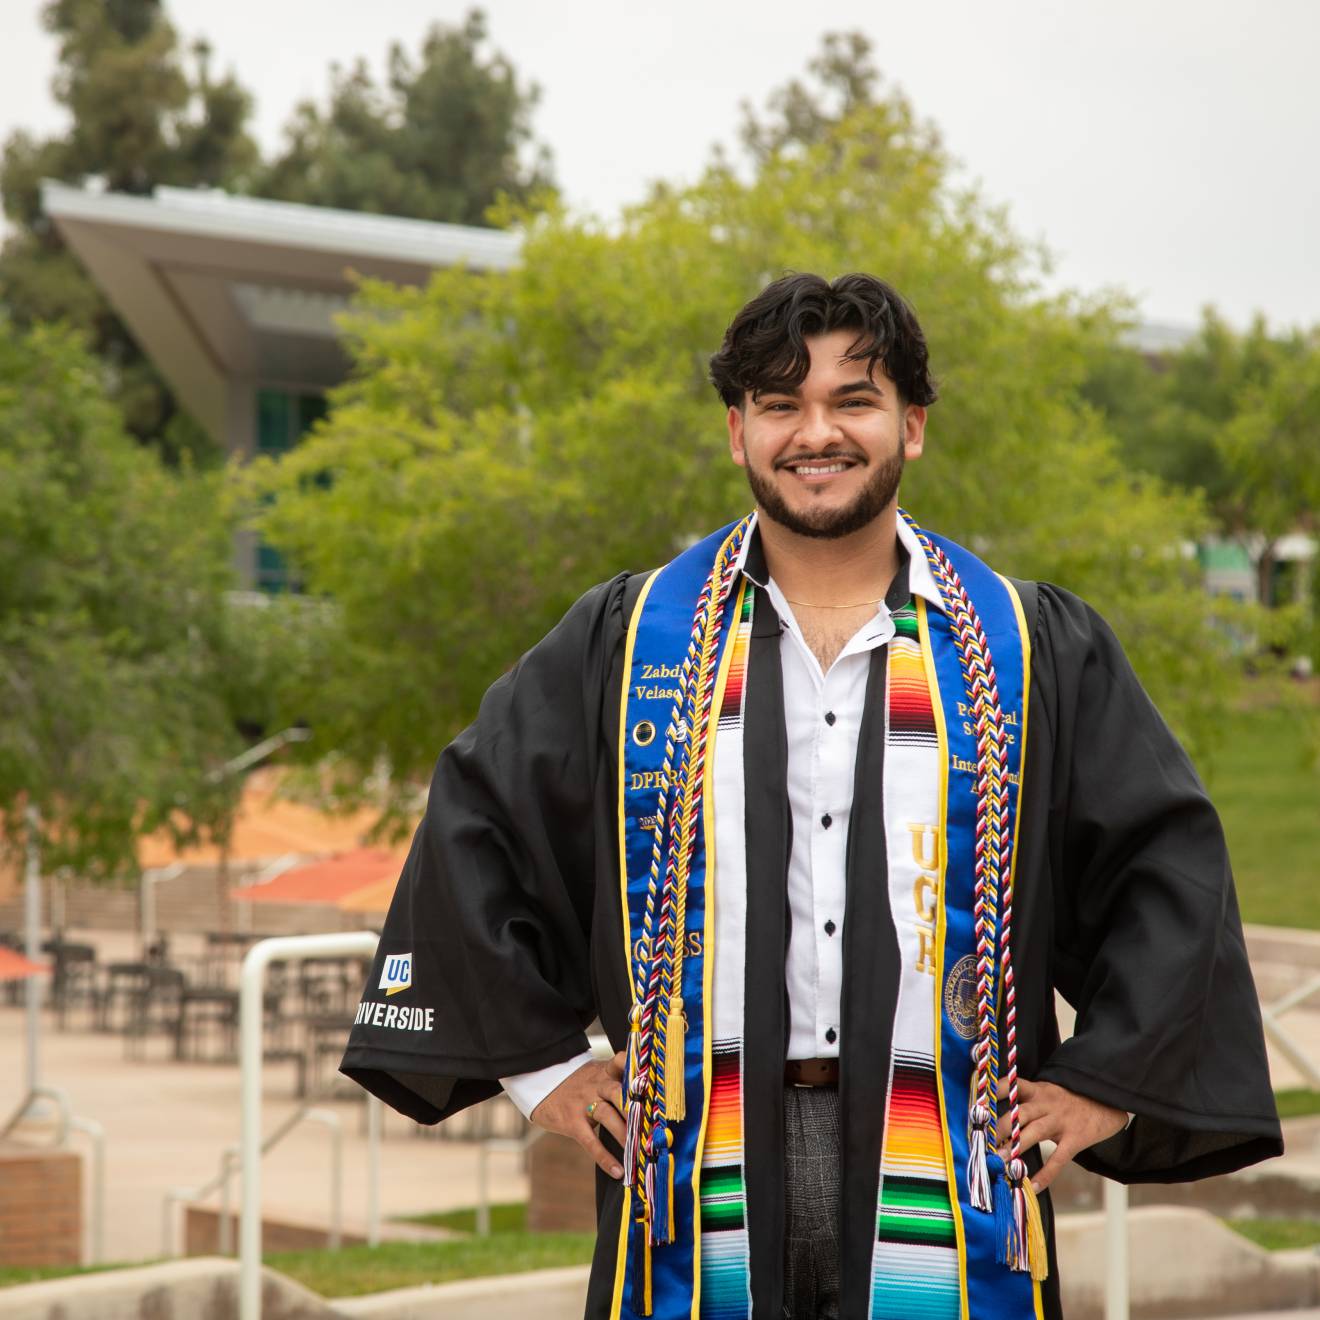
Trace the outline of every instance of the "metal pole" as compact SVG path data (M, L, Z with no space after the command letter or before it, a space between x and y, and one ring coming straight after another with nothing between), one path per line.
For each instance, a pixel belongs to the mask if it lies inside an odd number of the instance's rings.
M283 937L261 940L246 953L240 977L241 1213L239 1243L240 1268L239 1287L239 1320L261 1320L261 1109L263 1049L263 993L266 969L271 961L282 960L293 962L307 957L373 955L379 939L373 932L361 932Z
M1105 1179L1104 1188L1104 1200L1106 1212L1106 1295L1105 1320L1129 1320L1129 1275L1127 1222L1128 1190L1126 1186Z
M380 1214L379 1197L381 1133L383 1112L382 1103L375 1095L368 1093L367 1100L368 1181L367 1194L367 1239L369 1247L378 1245L380 1238Z
M218 1228L218 1246L219 1254L227 1257L233 1253L233 1217L230 1196L230 1184L235 1158L240 1154L237 1146L229 1146L222 1151L221 1160L220 1213Z
M69 1120L69 1128L83 1132L92 1140L92 1171L89 1198L89 1211L86 1244L87 1263L93 1265L102 1263L104 1259L105 1180L105 1134L103 1126L96 1120L73 1116Z
M490 1213L488 1187L488 1162L489 1152L487 1143L483 1140L478 1146L476 1232L481 1238L490 1234Z
M29 806L26 815L27 829L25 879L25 944L28 960L40 961L41 923L41 870L38 834L40 819L36 808ZM39 1050L42 977L30 975L26 980L25 994L26 1010L26 1059L27 1089L30 1094L37 1092L40 1084L40 1065Z

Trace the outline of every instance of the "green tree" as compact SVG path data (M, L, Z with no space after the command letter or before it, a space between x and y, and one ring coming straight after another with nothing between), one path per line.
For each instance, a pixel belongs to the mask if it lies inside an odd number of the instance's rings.
M1229 529L1241 537L1261 539L1256 552L1259 597L1266 604L1274 603L1274 579L1279 541L1291 532L1316 529L1320 504L1320 334L1315 335L1307 352L1287 354L1266 378L1245 384L1238 390L1230 420L1216 432L1216 448L1228 480L1223 512Z
M797 130L767 129L749 179L719 157L693 187L661 188L610 225L559 210L519 216L525 235L521 266L507 273L441 272L424 291L369 286L348 328L357 370L310 441L277 464L256 467L248 496L269 499L256 518L264 534L295 562L309 590L335 601L338 636L307 707L322 747L337 748L345 787L382 762L393 768L402 815L409 781L424 775L441 743L472 715L482 689L596 580L664 562L685 542L748 508L744 476L726 459L723 413L705 373L732 311L787 268L833 275L860 268L886 276L916 303L944 390L928 427L928 454L905 481L906 501L918 518L978 547L1007 572L1056 580L1090 598L1112 620L1157 699L1186 735L1205 737L1232 676L1195 575L1178 547L1205 527L1199 502L1129 468L1081 388L1097 335L1095 311L1037 294L1037 256L978 195L955 186L948 157L902 95L838 100L818 68L820 114L792 113Z
M458 27L432 26L414 59L397 43L390 48L385 86L378 86L361 59L347 70L334 66L328 104L324 109L309 101L301 103L287 129L287 148L262 174L253 190L260 195L296 202L479 226L500 194L524 202L551 186L548 151L533 144L529 117L540 95L536 86L524 86L503 54L486 52L487 24L481 10L472 10Z
M176 461L182 451L207 452L210 443L182 412L109 305L76 262L41 209L40 184L45 177L73 182L95 175L111 190L146 195L156 184L239 187L257 161L256 149L246 131L251 99L231 74L218 79L211 70L209 46L197 41L186 55L158 0L49 0L42 12L44 26L60 43L54 90L56 101L70 113L68 131L41 141L20 129L6 140L0 165L0 195L13 231L0 251L0 306L19 327L60 319L77 328L110 369L106 380L132 431Z
M119 412L105 397L105 370L67 331L49 326L22 333L0 320L0 839L12 849L24 841L27 806L40 810L44 863L92 874L130 867L137 836L164 825L181 837L225 828L235 787L213 773L241 746L224 695L233 667L235 625L224 595L230 584L230 532L216 513L220 475L168 470L125 431Z

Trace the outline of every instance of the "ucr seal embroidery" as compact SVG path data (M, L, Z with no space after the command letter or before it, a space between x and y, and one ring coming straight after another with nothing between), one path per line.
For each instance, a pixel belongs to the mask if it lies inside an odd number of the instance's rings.
M976 962L974 954L961 958L948 974L943 994L944 1013L957 1033L965 1039L971 1039L975 1036L977 1023L976 986Z
M648 720L642 720L635 725L632 732L633 740L637 746L648 746L654 739L656 731L653 723Z

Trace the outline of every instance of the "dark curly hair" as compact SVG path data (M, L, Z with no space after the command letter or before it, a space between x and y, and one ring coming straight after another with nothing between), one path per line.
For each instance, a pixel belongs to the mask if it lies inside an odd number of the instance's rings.
M856 273L841 276L831 283L812 273L788 274L767 286L738 312L727 329L720 350L710 359L710 378L725 405L742 408L746 395L798 387L807 375L811 363L805 339L837 330L857 331L847 360L866 361L869 373L878 361L895 384L902 402L924 406L935 402L938 393L929 373L925 338L912 307L889 285L871 275Z

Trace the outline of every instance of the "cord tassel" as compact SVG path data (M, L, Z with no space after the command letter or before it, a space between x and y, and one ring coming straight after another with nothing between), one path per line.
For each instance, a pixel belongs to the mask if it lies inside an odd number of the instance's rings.
M675 996L670 1003L666 1020L664 1085L664 1116L667 1121L680 1122L686 1118L685 1091L685 1018L683 1000Z
M625 1074L628 1091L628 1101L625 1114L626 1127L622 1161L624 1170L623 1185L627 1187L634 1186L640 1139L644 1090L644 1079L639 1075L637 1063L640 1033L641 1007L635 1005L630 1012L630 1025Z
M993 1192L995 1226L996 1262L1017 1269L1014 1263L1018 1249L1018 1231L1015 1216L1015 1191L1006 1172L999 1172L994 1181Z
M632 1310L639 1316L648 1317L653 1314L650 1245L645 1222L637 1221L633 1235L633 1253L631 1277L632 1295Z
M653 1158L648 1165L648 1198L650 1206L650 1239L652 1245L664 1245L674 1240L673 1173L673 1160L671 1152L672 1138L667 1128L657 1126L652 1139Z
M1024 1180L1028 1258L1031 1277L1038 1282L1043 1281L1048 1275L1048 1250L1043 1227L1042 1213L1035 1190L1029 1178Z
M969 1198L972 1206L976 1209L989 1212L993 1209L988 1161L988 1137L989 1114L984 1106L974 1105L971 1114L971 1128L969 1134L968 1183Z

